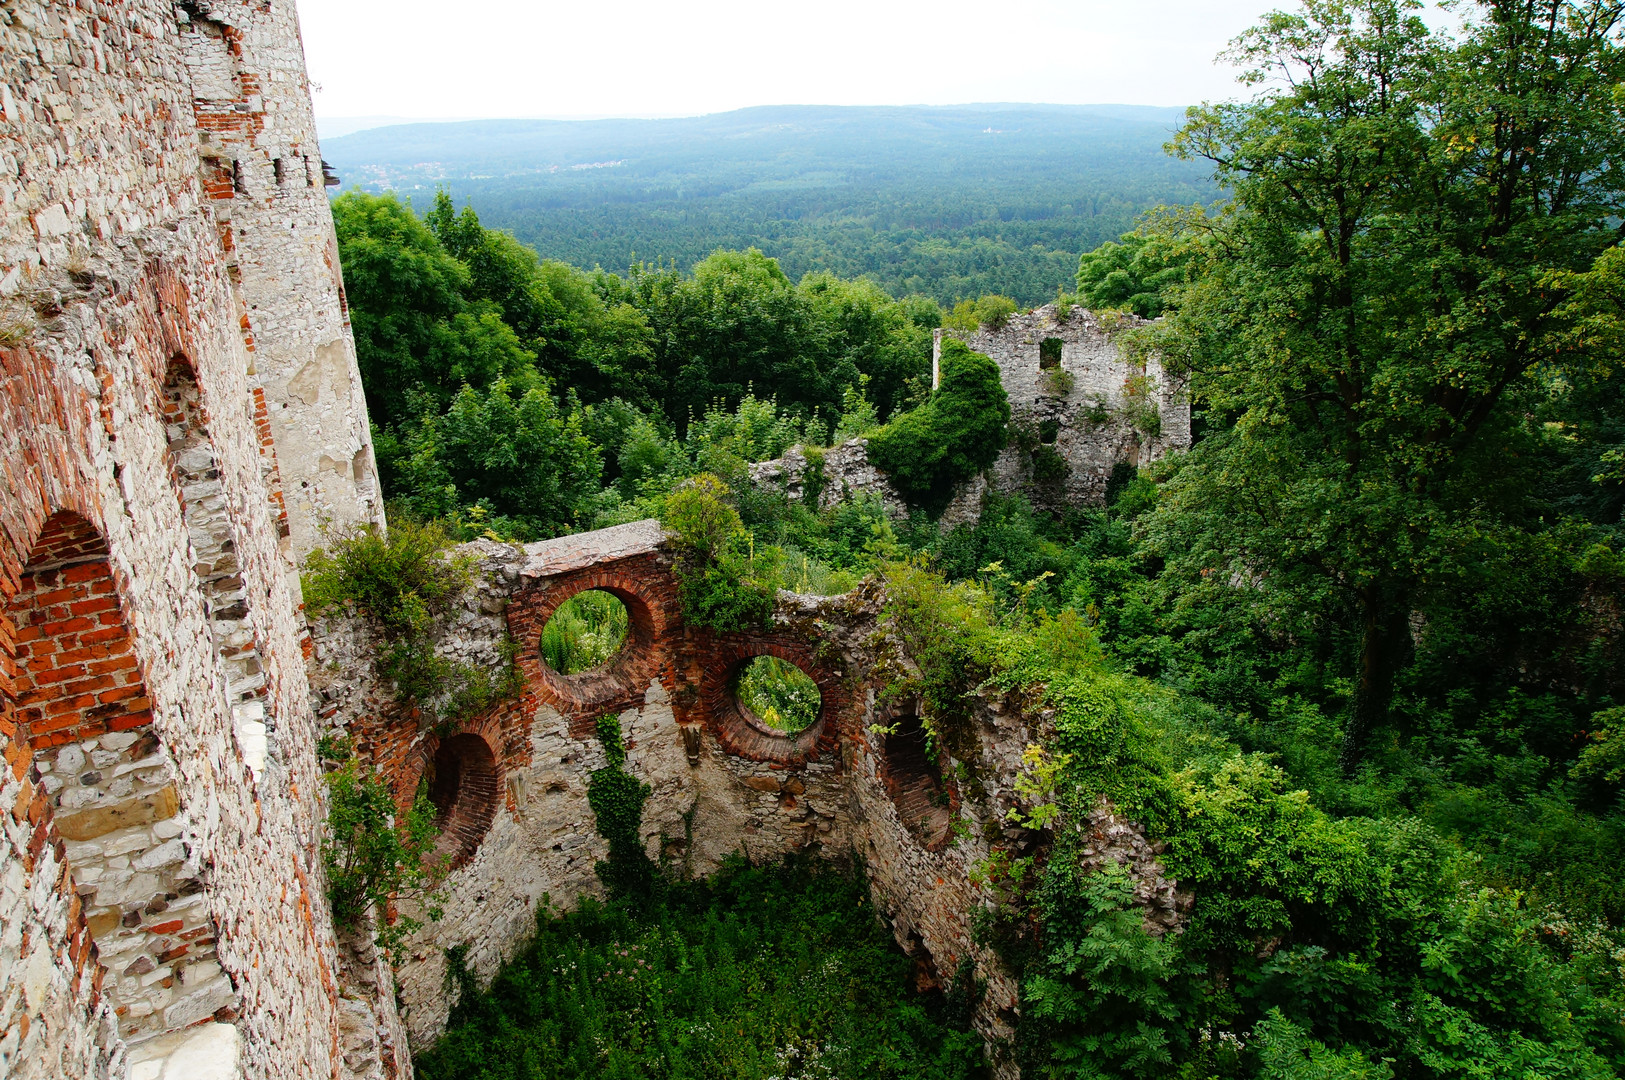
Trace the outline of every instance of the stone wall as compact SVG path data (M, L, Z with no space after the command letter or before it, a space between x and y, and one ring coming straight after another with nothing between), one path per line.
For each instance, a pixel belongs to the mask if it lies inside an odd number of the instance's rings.
M193 102L206 188L244 308L244 327L254 347L248 380L275 447L265 446L267 482L294 561L319 544L323 520L383 522L366 409L348 317L294 3L245 0L194 0L177 5L180 49L192 78Z
M156 1076L218 1066L247 1077L331 1077L362 1071L410 1074L390 1035L392 995L372 964L368 1039L352 1038L344 975L368 968L337 952L325 905L318 851L321 787L291 568L303 527L325 512L342 521L374 519L365 419L346 328L293 5L285 1L0 2L0 605L0 822L0 1076ZM282 480L308 445L344 461L289 513ZM346 368L302 397L277 388L324 355ZM364 1041L373 1047L371 1063L347 1055ZM292 444L279 468L276 434Z
M994 359L1011 406L1010 441L988 472L961 486L937 523L944 530L978 521L983 496L990 488L1001 494L1023 493L1038 508L1058 512L1072 506L1103 504L1114 469L1121 464L1140 466L1191 444L1190 410L1183 381L1168 374L1154 356L1131 362L1120 347L1120 334L1143 323L1131 315L1099 316L1074 306L1063 315L1053 304L1011 317L1001 328L980 330L966 339L970 347ZM820 510L861 495L878 498L893 518L903 521L910 511L906 500L866 457L867 440L858 437L819 452L796 446L778 459L749 466L754 483L781 489L793 500L808 498L808 484L816 484Z
M1000 456L992 471L993 486L1002 493L1023 492L1039 507L1051 509L1103 503L1113 468L1120 463L1142 465L1190 444L1190 409L1183 382L1167 373L1154 355L1133 362L1120 347L1120 335L1142 322L1130 314L1097 315L1074 305L1063 314L1053 303L1012 317L998 329L984 328L966 338L967 345L995 360L1011 405L1013 442Z
M771 627L750 633L719 634L684 624L662 532L652 520L522 547L478 540L457 550L473 564L473 584L436 626L440 655L477 665L497 666L508 643L516 649L522 691L488 713L446 726L397 705L373 672L381 643L359 617L328 619L315 626L317 708L333 732L346 734L389 776L404 807L427 774L444 829L442 849L454 865L444 884L444 918L425 922L404 951L397 979L413 1044L432 1043L447 1022L446 951L461 945L472 973L485 982L530 937L541 898L565 908L602 891L593 866L608 853L587 800L587 778L608 763L595 726L605 714L618 717L627 750L625 768L651 787L641 830L646 853L673 874L703 876L736 852L760 863L794 852L865 862L875 903L916 965L917 984L942 987L959 977L963 960L988 989L975 1017L1001 1078L1016 1075L1008 1050L1018 1006L1016 982L993 953L973 943L972 916L991 901L971 880L971 869L997 845L1033 842L1007 823L1026 746L1045 737L1050 717L1032 703L989 692L972 703L976 753L965 764L927 753L916 702L892 700L886 690L914 667L881 621L882 587L874 580L841 597L780 594ZM627 606L631 625L620 652L600 668L566 677L544 665L539 646L544 626L562 602L588 588L610 592ZM768 728L737 703L730 684L742 662L769 654L796 664L818 684L822 708L817 722L793 737ZM1101 846L1101 858L1123 856L1151 899L1169 894L1149 846L1130 823L1102 819L1118 847ZM974 795L961 784L960 775L975 775Z

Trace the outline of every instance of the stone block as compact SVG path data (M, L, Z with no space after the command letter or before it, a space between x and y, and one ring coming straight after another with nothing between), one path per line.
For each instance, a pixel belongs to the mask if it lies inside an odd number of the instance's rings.
M75 813L60 815L56 821L58 831L66 840L87 841L123 829L146 824L174 817L178 811L178 794L174 785L170 784L149 795L110 805L82 809Z

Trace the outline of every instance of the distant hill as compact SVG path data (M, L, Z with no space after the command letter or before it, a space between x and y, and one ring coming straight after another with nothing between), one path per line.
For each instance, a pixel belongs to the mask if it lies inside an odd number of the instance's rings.
M422 210L440 185L476 208L485 224L511 230L546 256L619 271L635 259L692 263L717 248L756 246L778 258L792 277L823 268L849 277L868 274L895 294L922 292L942 301L1002 291L1029 305L1049 298L1072 278L1078 254L1129 229L1140 212L1152 205L1210 200L1216 194L1202 167L1170 158L1161 149L1184 114L1174 108L993 104L944 107L773 106L683 119L562 121L504 120L399 125L362 131L323 142L324 154L348 185L401 192Z

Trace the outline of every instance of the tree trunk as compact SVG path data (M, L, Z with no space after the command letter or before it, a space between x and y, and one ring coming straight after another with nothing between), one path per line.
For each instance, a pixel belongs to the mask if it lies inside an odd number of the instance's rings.
M1352 710L1344 735L1340 758L1343 774L1351 777L1363 761L1372 733L1386 725L1397 672L1403 662L1409 643L1408 605L1384 594L1378 585L1362 592L1361 603L1363 617L1359 667Z

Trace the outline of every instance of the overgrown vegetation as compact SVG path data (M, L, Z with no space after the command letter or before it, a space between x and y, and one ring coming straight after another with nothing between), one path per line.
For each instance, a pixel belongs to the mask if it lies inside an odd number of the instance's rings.
M868 437L869 460L888 473L890 479L911 501L939 511L952 496L956 486L990 466L1006 444L1010 408L996 365L985 355L973 352L959 340L945 337L941 349L939 386L921 406L902 414Z
M674 569L679 581L684 617L688 622L722 632L765 626L771 617L783 552L770 546L757 553L753 535L746 530L737 510L725 500L730 488L712 474L702 474L683 484L667 499L663 523L672 532L677 553Z
M742 667L735 680L734 689L738 701L763 723L772 728L791 734L798 733L817 721L821 706L821 698L816 683L796 665L773 656L765 655L753 658Z
M417 708L424 719L447 725L482 712L518 691L517 644L505 641L496 667L481 667L440 656L435 650L435 622L469 584L468 563L445 553L450 542L438 524L420 524L401 518L386 532L370 525L328 533L325 547L313 550L306 559L302 581L306 611L312 618L336 612L363 614L374 624L385 645L377 661L380 673L392 681L403 704Z
M536 1080L658 1076L699 1080L750 1080L866 1077L881 1080L966 1080L981 1076L981 1038L968 1030L967 993L946 1002L941 995L918 996L907 988L910 966L870 906L862 879L812 862L756 869L735 858L712 881L671 885L655 902L598 904L589 899L569 915L542 907L533 943L500 973L487 993L463 992L446 1033L430 1051L413 1056L415 1069L424 1080Z
M611 895L619 897L651 897L658 884L654 865L645 853L640 833L643 807L652 789L625 770L626 751L618 717L611 714L598 718L596 732L607 758L607 765L589 775L588 802L595 816L596 830L610 845L607 858L597 864L596 871Z
M601 590L584 590L560 604L542 630L541 651L544 662L559 674L572 675L591 670L609 661L619 652L629 627L629 614L624 604L612 594Z
M1625 608L1625 256L1625 99L1620 4L1483 0L1451 32L1431 32L1404 3L1361 0L1272 14L1233 46L1256 98L1194 109L1173 150L1211 163L1228 196L1220 205L1163 211L1079 264L1079 298L1130 355L1154 350L1192 396L1194 446L1142 470L1121 462L1106 483L1106 505L1039 515L1023 499L988 496L976 526L941 531L928 514L1013 439L1038 484L1064 479L1052 431L1007 429L1008 406L991 363L950 339L935 393L921 386L935 309L829 279L793 284L760 253L718 253L689 275L640 267L627 280L549 268L445 206L427 233L473 278L512 255L525 296L474 285L538 361L513 364L497 328L466 368L514 399L547 383L564 447L576 431L600 452L602 488L521 524L513 502L450 500L435 511L456 530L511 535L658 515L676 535L684 610L691 622L727 632L764 626L778 586L836 592L869 573L885 574L885 630L913 662L883 693L920 701L930 749L948 752L963 799L977 802L975 700L999 691L1053 710L1054 737L1027 750L1015 811L989 831L979 931L1019 976L1023 998L1018 1054L1028 1075L1052 1078L1601 1077L1625 1075L1625 733L1621 613ZM1182 933L1149 935L1134 884L1120 867L1096 871L1080 828L1102 799L1146 828L1193 903ZM898 521L875 499L831 492L812 452L801 498L750 479L750 464L845 433L867 434L871 453L921 507ZM643 790L614 754L593 783L611 848L659 921L661 881L636 840ZM1147 441L1160 437L1159 386L1135 377L1116 406L1096 400L1087 421L1125 420ZM544 277L578 312L546 332L514 329ZM412 400L448 416L459 394L439 360L416 372ZM1007 317L1014 305L992 297L955 306L945 319L966 331ZM615 1059L641 1035L614 1027L590 1067ZM510 1037L555 1022L539 1005Z
M435 810L423 786L406 814L400 816L387 783L375 770L360 761L346 740L324 736L319 749L324 766L328 809L327 827L321 849L327 881L327 896L335 924L342 930L360 929L371 914L375 942L391 951L422 924L409 916L395 916L392 905L399 899L426 897L442 871L435 857ZM427 910L432 919L440 916L432 898Z

